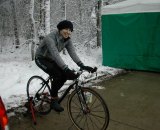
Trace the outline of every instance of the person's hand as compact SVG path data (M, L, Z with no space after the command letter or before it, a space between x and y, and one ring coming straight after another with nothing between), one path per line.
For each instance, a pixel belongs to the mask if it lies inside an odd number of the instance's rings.
M65 74L68 80L72 80L77 79L79 75L74 73L75 71L68 69L70 68L65 68L64 72L65 70Z
M82 65L79 67L83 70L85 70L89 72L92 72L93 68L89 66Z

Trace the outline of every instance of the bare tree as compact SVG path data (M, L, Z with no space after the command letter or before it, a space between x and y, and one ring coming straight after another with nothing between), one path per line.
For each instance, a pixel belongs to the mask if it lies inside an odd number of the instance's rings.
M31 56L32 60L34 60L35 54L35 49L36 35L35 21L34 16L34 0L31 0L30 3L30 11L29 9L30 18L31 32L31 37L32 41L31 46Z
M83 7L83 0L79 0L78 6L79 8L79 12L80 22L79 20L80 24L81 25L82 25L83 17L83 9L82 11Z
M35 7L37 3L36 4L35 0L31 0L30 3L30 11L29 9L30 18L31 34L32 43L31 46L31 52L32 60L34 60L35 54L35 46L37 42L38 39L37 38L37 33L41 33L41 31L44 31L45 35L50 33L50 0L40 0L40 4L39 2L40 7L40 11L39 14L40 12L39 17L41 18L37 20L39 21L35 21L34 15L35 13ZM36 22L38 22L40 27L39 26L39 31L36 27ZM40 38L41 41L42 36L42 34L39 38ZM39 32L36 31L38 30Z
M61 0L61 11L62 9L61 13L61 17L64 19L68 18L66 16L66 1L65 0Z
M39 26L38 30L39 40L43 40L42 39L44 36L45 35L50 33L50 0L40 0L39 6L40 4L39 11L39 16L38 23L39 21Z
M14 0L11 0L10 2L12 9L13 16L14 30L15 42L16 48L19 48L20 43L19 39L19 35L18 30L17 23L16 10Z
M49 34L50 32L50 0L45 0L45 34Z
M39 20L41 29L45 30L43 29L45 28L44 17L44 0L40 0L40 5L39 3L40 7L40 11L39 9L40 13L39 11L40 15L40 20L39 18L40 22Z
M102 2L103 1L99 0L97 3L95 10L96 8L96 14L97 22L96 27L97 25L97 46L101 46L101 12Z

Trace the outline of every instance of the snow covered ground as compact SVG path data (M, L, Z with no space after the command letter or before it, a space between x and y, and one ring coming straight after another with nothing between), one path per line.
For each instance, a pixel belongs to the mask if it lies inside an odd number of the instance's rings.
M29 78L34 75L38 75L44 77L48 76L42 71L42 70L37 67L34 61L31 61L30 54L22 51L18 51L14 53L4 53L0 54L0 96L2 97L7 108L8 110L12 107L17 107L23 103L27 99L26 94L26 85ZM117 69L109 67L102 66L102 53L101 48L96 48L94 49L77 49L77 52L80 58L86 66L87 65L92 66L92 67L96 66L98 69L98 76L107 75L107 74L114 75L115 75L121 71L123 71L121 69ZM62 55L61 53L63 60L64 58L65 63L69 65L69 68L77 70L79 69L78 67L71 59L68 55ZM95 75L88 77L93 79ZM68 81L65 85L66 88L68 84Z

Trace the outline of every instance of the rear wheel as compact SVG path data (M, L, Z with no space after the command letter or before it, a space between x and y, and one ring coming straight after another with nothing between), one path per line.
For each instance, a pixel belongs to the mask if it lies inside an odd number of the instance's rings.
M82 94L77 94L76 90L72 92L68 100L68 110L69 116L74 125L80 130L106 130L108 126L109 122L109 112L107 106L105 102L97 92L89 88L82 88L82 92L83 92L85 98L82 98Z
M38 76L33 76L28 80L27 87L27 91L28 101L32 100L33 106L35 111L37 111L39 113L44 115L49 113L51 110L50 99L51 97L50 92L50 88L46 82L42 77Z

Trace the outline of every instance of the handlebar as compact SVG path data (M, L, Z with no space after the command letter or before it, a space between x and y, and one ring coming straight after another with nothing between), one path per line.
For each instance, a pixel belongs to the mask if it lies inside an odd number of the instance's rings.
M94 67L91 71L87 71L86 69L86 71L90 73L93 73L97 71L97 67ZM77 74L78 77L85 71L83 70L81 68Z
M91 73L93 73L97 71L97 67L94 67L91 71Z

